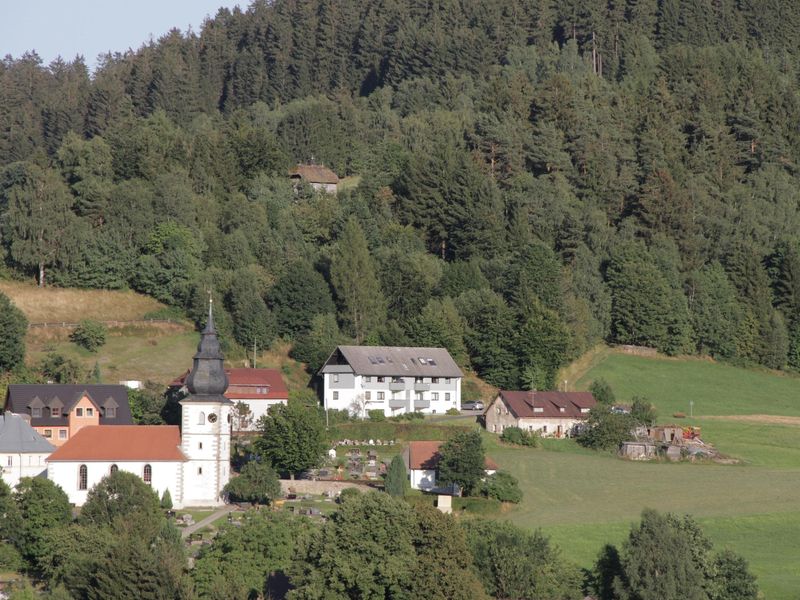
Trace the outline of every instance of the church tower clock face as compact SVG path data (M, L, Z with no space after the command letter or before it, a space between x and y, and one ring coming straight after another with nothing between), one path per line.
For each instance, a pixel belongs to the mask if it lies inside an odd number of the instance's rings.
M215 413L211 413L208 417L208 421L213 424L214 423L217 421L217 416Z

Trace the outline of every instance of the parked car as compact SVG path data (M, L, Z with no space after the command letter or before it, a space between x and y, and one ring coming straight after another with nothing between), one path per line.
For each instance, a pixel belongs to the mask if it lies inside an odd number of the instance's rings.
M479 410L481 411L485 409L484 404L480 401L469 401L461 403L461 410Z

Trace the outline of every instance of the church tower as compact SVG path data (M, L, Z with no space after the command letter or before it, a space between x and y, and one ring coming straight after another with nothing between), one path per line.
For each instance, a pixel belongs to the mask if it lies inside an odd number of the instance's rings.
M209 303L208 321L202 333L191 371L186 379L187 397L180 401L182 409L181 448L188 460L183 463L182 480L179 485L182 492L180 501L183 506L215 506L223 503L221 494L230 477L230 452L231 408L233 403L224 396L228 383L223 364L223 359L213 320L213 304Z

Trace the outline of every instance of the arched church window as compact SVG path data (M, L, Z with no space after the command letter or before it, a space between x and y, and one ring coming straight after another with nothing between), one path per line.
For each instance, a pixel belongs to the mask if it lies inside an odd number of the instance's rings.
M110 468L110 474L112 474L112 475L118 471L118 467L116 464L112 464Z
M144 467L143 474L143 479L146 484L151 484L152 480L152 468L150 464L146 464Z
M205 414L204 412L200 412L198 415L198 425L204 425L205 423Z
M80 465L79 469L79 473L78 490L86 490L88 481L88 471L86 465Z

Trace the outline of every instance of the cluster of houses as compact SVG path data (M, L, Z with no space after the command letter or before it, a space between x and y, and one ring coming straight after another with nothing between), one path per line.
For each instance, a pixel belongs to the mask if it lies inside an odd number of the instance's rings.
M221 493L230 476L230 433L253 431L272 405L288 403L288 392L280 374L276 370L225 368L210 308L208 324L203 331L192 368L169 384L181 393L181 426L134 425L124 385L9 385L0 422L0 464L3 480L12 487L24 476L46 476L62 487L74 505L82 505L91 487L116 469L136 473L161 495L168 490L176 508L222 504ZM413 412L438 415L460 407L463 374L445 348L354 346L337 346L320 370L324 409L344 410L363 418L376 409L388 417ZM482 419L488 431L499 433L511 426L546 436L567 437L583 424L596 400L588 392L501 391L485 410ZM413 489L434 489L439 442L412 442L403 454ZM488 474L498 467L488 460Z

